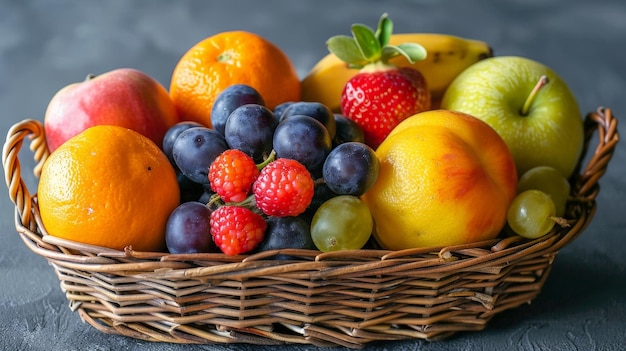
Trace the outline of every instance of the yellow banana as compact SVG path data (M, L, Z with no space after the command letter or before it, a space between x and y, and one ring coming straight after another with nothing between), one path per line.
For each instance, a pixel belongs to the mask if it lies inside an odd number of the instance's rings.
M482 59L493 56L492 50L488 44L482 41L445 34L429 33L404 33L391 35L390 44L395 45L406 42L412 42L420 44L428 51L426 59L412 64L403 56L394 57L390 62L401 67L412 67L420 71L424 75L434 103L440 100L447 87L460 72L474 63ZM314 65L312 69L301 82L302 94L302 101L315 101L323 103L336 112L340 111L341 92L349 79L360 71L357 69L351 69L342 61L333 54L329 53Z

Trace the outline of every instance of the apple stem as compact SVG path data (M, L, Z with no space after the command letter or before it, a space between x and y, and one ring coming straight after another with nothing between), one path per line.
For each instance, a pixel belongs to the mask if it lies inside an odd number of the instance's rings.
M90 73L86 76L85 81L88 81L93 79L96 78L96 74Z
M548 77L546 75L542 75L537 83L531 91L526 100L520 112L522 116L526 116L527 115L531 105L540 89L548 83L549 81Z

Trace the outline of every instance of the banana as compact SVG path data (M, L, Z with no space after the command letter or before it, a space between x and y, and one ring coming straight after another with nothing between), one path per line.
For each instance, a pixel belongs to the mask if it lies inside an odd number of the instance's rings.
M406 42L412 42L420 44L427 50L427 59L410 64L404 56L396 56L389 62L402 67L409 66L418 70L424 75L434 103L435 104L440 100L448 86L456 76L466 68L482 59L493 56L492 48L486 42L446 34L428 33L402 33L391 35L390 44L395 45ZM351 69L342 61L333 54L329 53L314 65L314 66L301 82L302 100L307 101L315 101L323 103L336 112L340 111L341 92L349 79L360 71L357 69Z

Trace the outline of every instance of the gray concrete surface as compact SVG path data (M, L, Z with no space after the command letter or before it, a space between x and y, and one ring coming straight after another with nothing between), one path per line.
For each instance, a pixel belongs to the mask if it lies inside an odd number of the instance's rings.
M442 32L485 40L493 46L497 55L521 55L536 59L554 68L571 86L583 111L593 111L599 106L611 107L619 118L626 115L626 2L618 0L467 1L463 0L367 1L241 1L84 1L0 0L0 133L3 138L11 125L24 118L42 119L48 101L56 91L67 84L83 79L87 73L100 73L119 67L139 68L168 86L171 72L178 58L197 41L220 31L242 29L259 33L282 47L293 60L302 76L327 51L323 43L331 35L347 32L349 24L359 22L374 25L382 12L388 12L396 24L396 32ZM621 142L607 173L602 179L598 214L583 235L559 253L551 274L541 294L533 303L501 314L494 318L485 331L459 334L440 342L416 341L377 343L366 346L370 350L626 350L626 256L625 252L626 144ZM310 346L261 347L250 345L210 345L200 346L153 343L117 336L105 335L81 321L78 315L70 311L51 266L25 247L13 228L13 208L4 185L0 190L0 350L313 350ZM23 162L25 181L33 188L37 182L28 171L33 166L27 153Z

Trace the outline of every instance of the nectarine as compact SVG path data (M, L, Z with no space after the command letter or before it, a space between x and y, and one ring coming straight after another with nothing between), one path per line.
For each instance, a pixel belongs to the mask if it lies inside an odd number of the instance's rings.
M49 150L53 151L70 138L78 134L89 127L97 125L115 125L124 127L134 130L147 137L161 147L163 138L168 128L179 121L177 113L166 89L157 81L145 73L134 69L126 68L121 68L96 76L89 75L85 81L68 85L57 92L48 104L44 120L44 128Z
M381 144L376 153L380 161L379 178L362 198L369 207L375 220L374 238L385 248L395 250L419 247L445 246L475 242L495 238L505 225L507 209L516 194L517 174L513 157L501 137L486 123L470 115L446 110L433 110L417 114L400 123Z

